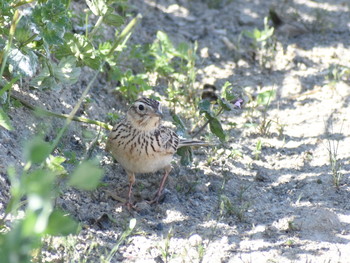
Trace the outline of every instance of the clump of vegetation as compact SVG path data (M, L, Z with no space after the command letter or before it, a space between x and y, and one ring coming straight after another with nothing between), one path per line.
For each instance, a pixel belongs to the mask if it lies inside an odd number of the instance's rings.
M342 165L341 161L338 156L339 140L333 139L331 138L333 134L328 134L327 142L326 147L328 153L329 159L330 168L331 172L333 185L337 188L339 188L341 184L343 176L343 174L341 170L342 169ZM333 133L333 125L331 122L330 130L331 128L331 133ZM340 134L342 129L341 127Z
M254 54L253 58L258 62L262 69L271 69L276 55L276 46L277 42L274 33L274 27L269 26L269 21L268 17L264 17L264 29L260 30L256 28L252 31L244 31L243 34L251 40L251 49L253 50Z
M350 81L350 68L348 67L337 64L333 64L329 67L327 76L325 77L330 86L333 86L338 83L341 82L349 83Z
M0 65L0 94L1 100L0 125L8 130L14 130L7 112L12 109L12 86L19 81L27 83L32 88L38 89L59 90L66 86L70 86L77 82L80 76L82 67L90 67L95 73L72 111L69 115L59 115L39 108L40 113L66 118L66 122L58 132L55 139L50 142L46 142L39 137L29 140L24 150L26 161L20 172L13 167L8 167L8 176L11 183L10 193L11 197L6 209L6 213L0 221L1 232L0 237L0 257L5 262L31 262L40 256L44 241L47 236L65 236L78 233L81 228L79 224L64 211L55 206L55 199L68 187L73 187L87 191L95 189L98 185L103 173L96 160L77 160L75 155L69 160L55 151L63 135L73 119L87 122L88 120L74 116L84 100L99 72L106 69L106 65L115 65L118 57L125 47L139 16L126 23L125 17L116 14L111 6L120 5L122 1L87 1L90 11L98 18L95 24L90 30L88 18L83 26L86 32L78 33L72 33L72 11L69 1L50 0L34 2L29 6L27 1L3 1L1 5L2 15L0 19ZM125 24L124 30L118 31L112 39L105 39L98 41L97 35L103 25L119 28ZM66 170L65 161L73 163L75 167L71 172ZM15 221L9 223L7 218L9 214L16 217ZM23 105L35 110L39 109L23 102ZM99 123L107 128L107 125Z

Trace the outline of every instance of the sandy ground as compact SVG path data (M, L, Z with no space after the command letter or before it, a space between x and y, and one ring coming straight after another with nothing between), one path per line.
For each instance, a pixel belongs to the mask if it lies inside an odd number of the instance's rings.
M54 248L43 252L47 262L98 262L107 256L133 217L137 220L135 231L119 248L110 262L350 262L350 121L350 96L349 75L332 83L328 77L335 65L350 67L350 4L344 0L308 1L304 0L286 1L241 0L225 1L170 1L132 0L133 13L141 13L143 18L132 38L132 43L152 43L158 30L165 31L174 42L198 42L198 73L196 86L201 87L207 83L220 88L227 80L244 89L248 97L254 97L261 92L272 89L277 92L266 112L266 120L272 120L268 134L263 136L256 127L248 123L262 123L261 107L254 109L250 102L238 114L225 114L222 119L230 138L226 144L215 147L196 149L194 163L188 167L182 167L176 158L163 202L155 207L143 201L154 193L159 183L161 174L138 176L134 192L139 209L131 214L104 191L116 191L122 196L126 195L128 181L124 171L103 149L103 143L93 150L92 156L98 156L105 173L104 181L107 186L88 192L66 189L57 201L57 206L62 207L81 223L83 228L79 235L63 240L58 239ZM48 128L47 139L52 139L63 122L53 118L48 121L35 117L29 109L13 107L9 112L15 131L0 130L0 216L4 211L9 196L9 183L6 172L8 166L13 165L19 169L23 163L22 144L44 125ZM238 39L243 30L263 29L263 20L272 6L286 23L276 31L277 44L274 59L263 68L256 59L259 55L250 49L246 38ZM30 90L26 87L16 88L21 96L34 104L55 112L69 113L91 76L87 70L77 85L59 92ZM127 106L125 101L110 95L110 88L102 75L89 96L93 101L78 113L93 119L105 120L107 112L115 111L122 115ZM61 149L75 152L82 157L91 142L85 131L99 132L96 128L74 122L62 140ZM329 159L329 144L337 146L337 159L341 165L339 171L342 177L338 188L334 186ZM218 3L218 7L210 9L205 2ZM259 140L262 144L260 152L255 151Z

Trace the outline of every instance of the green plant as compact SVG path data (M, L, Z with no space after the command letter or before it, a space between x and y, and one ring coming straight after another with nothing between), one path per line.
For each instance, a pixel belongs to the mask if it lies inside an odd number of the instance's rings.
M170 228L166 237L164 241L164 245L160 247L162 255L163 258L165 263L169 262L169 260L172 256L172 253L170 251L170 241L173 236L173 230L174 229Z
M268 118L268 110L270 106L271 100L274 99L275 95L275 90L271 89L263 92L258 93L258 94L255 99L256 100L251 101L250 105L251 105L250 109L248 113L248 118L252 118L254 120L250 122L250 126L258 127L257 128L259 133L263 136L267 136L270 132L270 130L272 123L276 123L278 127L277 129L279 134L284 131L283 130L281 124L277 121ZM258 117L255 113L259 113Z
M222 88L222 96L217 98L217 102L218 106L212 103L208 100L204 100L200 101L199 106L200 114L204 114L204 115L207 120L206 123L192 136L194 137L197 135L209 124L209 127L212 133L216 135L222 142L226 140L226 135L222 127L219 117L223 112L228 111L232 111L236 107L241 107L242 99L238 98L234 92L233 87L229 82L226 82Z
M147 74L135 74L129 69L124 72L116 72L120 69L117 68L113 69L113 73L114 79L119 81L120 84L114 89L124 95L124 97L130 101L133 101L137 99L138 94L151 89L152 88L148 83L148 78Z
M220 119L220 115L226 112L231 111L235 108L241 108L243 100L239 98L234 89L232 85L227 81L222 88L222 95L218 98L216 102L211 102L205 99L200 101L198 104L199 113L204 116L205 122L190 136L193 138L200 134L208 125L210 130L212 134L218 138L221 142L225 142L227 138L226 133L223 128ZM181 157L181 163L186 165L192 162L192 153L190 147L183 147L177 152ZM173 113L172 115L174 123L177 127L180 134L185 137L189 136L184 124L181 118L177 114Z
M42 3L34 3L31 15L19 16L18 7L27 3L21 2L14 3L4 2L2 11L8 15L0 21L2 27L0 33L3 40L0 44L6 47L0 54L1 70L2 84L1 95L2 99L5 93L10 94L5 102L5 106L9 104L9 99L12 85L19 79L32 77L37 68L41 68L40 74L32 79L31 86L39 88L61 88L61 85L70 85L76 82L80 71L79 65L86 65L97 70L77 103L69 115L63 116L66 121L54 140L50 144L38 138L29 141L25 149L26 162L20 174L16 173L14 168L9 167L8 172L11 183L11 198L6 210L6 214L0 222L3 226L8 214L16 215L23 205L22 198L26 204L23 217L12 223L9 229L0 235L0 257L7 262L30 262L33 255L40 251L44 236L58 236L76 233L80 226L63 211L54 207L54 200L60 194L57 187L59 177L67 176L67 172L62 164L67 160L61 156L53 156L52 153L59 143L68 126L75 117L76 112L84 100L99 72L107 60L114 56L114 51L125 43L127 37L137 20L132 20L129 24L116 38L107 55L96 58L91 56L92 44L84 37L67 33L65 29L69 27L69 2L63 2L55 0L49 0ZM103 171L90 161L83 161L68 175L67 184L72 187L76 187L83 190L91 190L97 187ZM1 125L10 130L11 126L4 110L1 110ZM37 31L30 35L25 35L32 32L27 30L28 24L32 24ZM51 59L52 51L58 62ZM49 112L41 110L42 113L50 114ZM53 9L57 13L52 13Z
M343 177L343 173L341 172L342 164L340 160L339 159L338 154L339 140L332 140L329 135L327 139L327 143L326 148L328 152L330 166L332 178L333 185L337 188L339 188ZM331 123L331 128L333 131L333 126ZM341 133L342 128L342 126L340 131Z
M202 242L198 244L197 247L198 258L199 262L203 262L203 260L205 253L206 249L205 251L205 247Z
M66 159L60 156L52 156L51 154L58 144L64 133L74 116L91 86L94 80L94 77L83 93L82 96L66 120L66 122L59 132L55 140L51 143L45 142L38 137L29 141L25 148L26 163L23 168L21 175L17 175L14 168L9 168L8 173L11 183L11 199L7 207L6 214L1 221L3 223L9 213L16 214L22 205L21 199L25 197L27 201L24 217L15 222L9 231L0 235L0 257L10 262L30 262L32 252L41 248L42 238L46 235L67 235L78 231L78 224L62 211L54 208L54 200L59 193L56 186L58 182L58 177L67 173L62 164ZM85 190L92 190L97 186L103 171L90 161L85 161L80 164L70 176L68 180L68 185Z
M63 157L51 155L51 145L43 141L39 138L35 138L27 143L25 150L26 162L21 175L18 175L13 167L8 168L8 173L11 183L11 199L6 209L6 215L0 221L1 225L4 223L8 214L16 215L23 205L22 199L25 198L26 206L24 210L24 216L13 223L8 232L0 234L0 257L7 262L31 262L31 256L33 251L41 248L42 240L45 235L58 236L76 233L79 229L79 225L62 210L55 208L54 201L59 193L57 186L59 176L65 175L66 171L62 165L65 159ZM102 171L91 162L84 162L69 176L68 183L69 185L83 189L90 190L96 187L99 180L102 175Z
M271 124L274 122L278 124L280 124L275 121L267 118L267 112L270 106L271 100L274 99L274 98L276 94L275 90L269 90L258 94L257 99L257 105L262 106L263 106L262 113L262 118L258 127L259 133L264 136L268 135L270 131Z
M274 36L274 28L269 26L269 18L265 16L264 21L264 29L260 30L256 28L252 31L243 31L244 35L252 40L251 47L256 53L257 59L260 66L264 69L268 69L272 67L272 64L275 58L276 50L276 40Z
M88 19L85 20L86 35L71 32L72 11L70 7L70 1L49 0L45 1L30 1L32 6L26 6L29 1L17 1L3 0L2 5L2 15L0 21L0 48L4 48L0 53L0 62L1 66L0 75L0 104L8 104L11 93L11 87L18 80L30 79L29 86L40 89L61 89L65 86L72 85L78 81L82 66L87 66L94 70L109 69L118 68L117 61L124 50L134 28L141 16L137 16L133 19L119 32L118 28L125 24L125 19L114 11L115 5L125 8L125 1L109 1L105 0L87 1L90 11L98 18L92 30L88 31ZM115 36L109 39L99 37L98 33L103 30L103 26L117 28ZM8 129L12 128L6 112L3 108L0 112L1 125ZM126 70L119 75L118 81L125 79L135 81ZM27 9L28 12L23 12L18 8Z
M349 82L350 80L350 68L348 67L337 64L333 64L329 67L327 76L325 77L328 83L332 86L339 82Z
M256 146L253 152L254 156L255 161L256 160L259 160L260 158L262 147L263 144L261 140L259 139L257 142Z
M228 198L224 195L221 196L220 212L224 215L226 216L233 215L241 222L243 222L245 218L245 214L248 209L249 209L250 205L248 202L244 202L239 204L233 204L229 198Z
M135 218L132 218L129 223L129 225L127 229L122 233L118 240L116 244L111 251L105 260L102 260L102 262L104 262L108 263L112 261L112 259L117 251L118 251L120 246L132 233L133 232L137 222Z

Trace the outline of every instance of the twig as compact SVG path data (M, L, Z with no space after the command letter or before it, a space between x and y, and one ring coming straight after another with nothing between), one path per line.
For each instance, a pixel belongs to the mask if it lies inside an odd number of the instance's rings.
M18 96L11 93L12 94L10 96L14 99L18 100L22 104L29 109L44 115L53 117L57 117L63 119L68 119L70 115L66 114L60 114L46 110L36 106L34 106ZM108 130L112 130L112 126L106 123L82 117L75 116L71 119L74 121L91 124L93 124Z

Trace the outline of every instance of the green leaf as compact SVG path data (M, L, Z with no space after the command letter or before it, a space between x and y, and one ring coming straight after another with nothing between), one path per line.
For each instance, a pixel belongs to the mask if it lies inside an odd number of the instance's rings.
M124 20L122 16L115 14L108 14L104 17L103 22L110 26L119 27L123 25L124 24Z
M45 231L45 233L53 236L66 236L70 234L76 234L79 228L79 224L65 213L63 211L59 210L55 210L50 214L47 227Z
M94 15L99 16L103 16L107 13L108 9L107 5L105 0L86 0L86 3L90 9L93 13Z
M220 98L218 98L219 105L226 111L231 111L232 109L232 107L231 102L230 104L227 100Z
M132 218L129 223L129 230L133 230L135 227L137 222L136 218Z
M14 78L9 82L4 85L4 86L0 91L0 97L2 97L4 93L11 89L13 85L19 78L20 77L15 77L17 78Z
M49 0L43 4L36 4L31 16L37 31L39 31L39 34L47 44L52 45L57 45L63 43L63 37L66 31L70 29L70 21L65 3L60 0Z
M187 133L185 125L182 120L178 115L174 114L172 114L172 117L175 124L177 128L178 132L177 132L178 134L183 136L187 135Z
M11 124L10 120L6 112L1 108L0 109L0 126L4 127L6 129L11 131L12 129L13 131L13 128Z
M8 59L9 66L9 70L13 75L18 76L22 75L20 76L32 77L36 74L38 66L38 59L36 54L31 50L27 50L24 47L23 50L16 49L12 49L9 54ZM21 52L26 51L26 53Z
M31 36L32 33L33 35L31 28L32 25L31 24L30 17L28 16L23 16L18 23L15 32L15 38L18 42L22 43L28 40Z
M77 168L73 173L70 178L68 183L72 186L84 190L91 190L95 189L98 185L103 174L103 170L99 168L94 164L92 162L86 161L85 161L77 167Z
M82 65L86 65L93 69L97 70L99 67L101 62L99 57L98 57L94 47L91 42L87 40L85 36L77 34L67 33L64 38L65 40L65 44L58 47L56 51L56 56L61 59L65 57L74 56Z
M222 92L221 93L223 98L227 100L227 101L231 101L235 99L236 97L236 96L233 91L233 87L231 83L230 82L226 82L222 88Z
M47 200L53 197L55 193L53 190L54 188L54 182L55 178L54 174L49 171L41 169L31 172L33 173L25 174L23 176L23 181L22 185L24 186L25 191L27 195L32 197L36 199L37 200L41 199L42 201ZM36 201L36 206L39 202L40 201Z
M157 33L157 38L159 41L161 45L162 51L165 53L177 53L176 50L168 36L165 32L159 31Z
M31 263L33 258L32 257L33 248L34 249L40 246L40 237L36 235L25 236L23 232L24 232L23 228L24 228L23 220L15 221L10 231L6 233L2 233L0 236L0 254L1 262Z
M50 76L50 72L46 66L39 75L31 80L30 82L30 86L35 88L44 89L60 90L62 87L57 81L54 76Z
M6 213L14 212L14 211L19 208L17 207L24 193L23 192L22 185L19 177L17 176L15 167L11 166L7 168L8 179L9 177L11 187L10 188L10 195L11 197L7 204L6 211Z
M108 54L110 51L112 47L112 44L110 42L106 41L107 42L100 43L98 49L99 53L105 56L108 55Z
M221 125L221 124L217 118L211 118L209 124L210 129L220 140L220 141L224 142L226 139L226 135Z
M62 156L54 156L50 155L49 158L46 159L46 164L49 170L53 172L56 175L62 175L67 174L67 172L66 170L61 164L66 161L66 160L67 159Z
M210 101L206 100L202 100L200 101L198 106L201 114L204 113L209 114L209 116L212 116L211 107L211 105Z
M46 88L58 90L62 88L62 84L72 85L78 81L81 71L80 67L76 67L76 59L72 56L62 58L58 65L54 64L55 63L50 64L51 68L51 72L48 67L46 63L45 66L38 76L31 80L30 85L37 88Z
M27 161L29 161L33 163L40 163L44 161L49 155L51 151L51 146L49 143L42 141L40 138L36 137L29 141L25 147L25 154Z
M262 92L257 95L257 104L260 105L267 105L272 101L270 100L274 99L276 93L275 90L267 90L269 91Z
M53 65L53 70L55 78L59 80L61 82L65 84L71 85L77 82L79 78L81 71L80 67L76 67L76 61L74 57L70 56L71 57L62 58L58 65L59 66Z
M180 163L185 166L189 165L190 164L193 162L193 155L191 147L182 147L177 150L177 154L182 157L181 158Z

